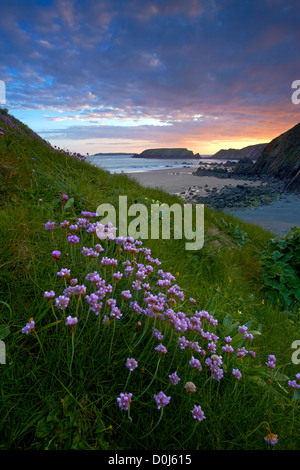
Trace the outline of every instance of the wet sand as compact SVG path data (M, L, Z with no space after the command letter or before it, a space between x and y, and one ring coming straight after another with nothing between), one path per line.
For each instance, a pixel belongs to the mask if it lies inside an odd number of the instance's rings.
M211 189L216 188L219 190L226 186L247 185L259 185L262 183L249 180L238 180L226 178L219 178L212 176L196 176L192 174L193 168L181 168L179 169L170 169L154 170L142 172L126 173L130 178L132 178L145 187L158 188L172 194L180 194L185 192L190 188L197 189L198 196L207 196L205 189ZM296 195L286 195L270 204L253 208L239 209L226 209L223 212L233 215L246 222L263 227L276 235L284 235L293 227L300 227L300 197Z
M210 189L215 188L219 189L229 185L235 186L239 184L243 184L256 185L261 183L248 180L236 180L228 178L219 178L212 176L196 176L191 173L197 169L187 168L181 168L179 169L164 169L139 172L126 173L130 178L134 179L143 186L160 189L172 194L180 194L186 191L193 186L197 186L199 196L207 196L205 188L209 187Z

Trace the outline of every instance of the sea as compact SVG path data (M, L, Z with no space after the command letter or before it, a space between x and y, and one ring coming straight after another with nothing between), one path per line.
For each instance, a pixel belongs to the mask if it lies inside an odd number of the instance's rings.
M199 158L201 159L191 159L187 160L179 159L156 159L136 158L132 158L132 155L124 154L113 155L109 154L103 154L99 155L89 155L86 159L89 163L108 171L111 173L118 173L125 172L123 173L143 172L151 170L156 170L167 168L174 168L190 167L192 168L199 167L199 161L203 160L207 164L214 162L223 162L220 160L210 159L211 155L204 155Z

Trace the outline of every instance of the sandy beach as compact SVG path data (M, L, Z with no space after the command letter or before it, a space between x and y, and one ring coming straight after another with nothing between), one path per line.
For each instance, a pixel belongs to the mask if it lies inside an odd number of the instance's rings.
M186 191L192 187L197 187L198 194L202 196L207 195L205 190L208 186L211 189L216 187L218 191L225 186L231 185L235 186L239 184L243 184L256 185L261 183L248 180L236 180L228 178L219 178L212 176L196 176L191 173L197 169L183 167L178 169L163 169L139 172L126 173L130 178L134 179L143 186L160 189L172 194L179 194Z
M260 185L261 181L239 180L227 178L219 178L212 176L196 176L192 174L195 169L185 167L177 169L164 169L129 173L125 173L130 177L145 187L158 188L172 194L180 194L192 188L201 196L207 196L207 188L221 190L224 186L249 185ZM255 208L224 210L224 212L231 214L246 222L260 226L268 230L276 235L284 235L293 227L300 227L300 197L292 194L285 194L281 199L267 205L262 205Z

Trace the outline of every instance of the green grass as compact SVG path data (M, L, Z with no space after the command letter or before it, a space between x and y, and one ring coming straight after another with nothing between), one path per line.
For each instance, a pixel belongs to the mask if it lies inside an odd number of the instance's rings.
M118 204L118 195L128 195L128 206L136 201L149 205L153 199L170 204L181 201L176 197L159 190L146 189L124 175L112 175L66 153L52 148L9 114L0 124L5 136L0 137L0 166L1 188L0 217L0 338L6 342L6 363L0 366L0 415L1 449L71 449L240 450L269 449L264 439L268 427L280 438L274 449L299 449L299 402L287 382L299 372L299 367L291 362L292 342L300 339L298 317L291 319L290 313L266 298L260 255L273 235L258 227L248 225L237 219L205 208L205 244L200 251L186 251L185 240L144 240L143 245L151 250L151 257L162 262L147 279L154 295L158 293L159 269L173 274L184 295L184 301L177 300L174 312L184 312L189 319L197 312L204 310L219 322L217 326L204 324L203 329L217 334L217 355L223 355L224 376L220 381L213 379L204 359L212 355L207 352L204 358L190 349L181 350L177 341L182 335L208 349L199 332L189 331L180 334L173 324L157 315L152 317L132 312L128 300L122 302L121 291L130 289L140 306L145 307L142 291L134 292L131 287L133 279L125 276L114 286L110 268L103 269L100 262L102 256L119 259L117 270L124 272L122 262L128 259L133 262L133 254L119 253L115 242L100 242L105 250L93 261L80 254L83 247L92 247L100 241L83 229L79 229L80 244L72 246L68 243L66 232L58 226L60 222L78 220L82 211L94 212L101 203ZM44 292L54 289L57 297L63 293L65 282L56 275L61 268L69 268L80 285L85 284L88 295L95 291L94 286L85 279L88 273L97 271L107 284L113 285L113 292L103 299L103 308L98 316L91 310L84 296L72 297L65 312L53 307L44 297ZM106 300L114 297L122 314L121 319L103 323L103 317L111 312ZM119 408L116 399L124 391L133 393L129 414ZM167 354L161 357L154 348L160 343L153 335L154 326L163 333ZM172 399L163 410L162 419L153 396L161 391ZM228 359L221 349L228 334L232 337L235 351ZM248 345L237 329L245 323L255 338ZM242 360L236 357L236 350L244 346L256 353L256 358L246 357ZM190 414L195 404L201 406L206 419L197 423ZM25 335L20 331L32 317L35 322L35 332ZM125 363L128 357L137 359L138 367L130 375ZM275 370L271 372L265 364L270 353L277 357ZM193 355L201 360L202 370L193 369L188 363ZM64 324L67 315L79 318L73 330ZM188 394L183 387L188 380L196 384L196 393ZM180 382L175 386L170 383L168 374L178 371ZM49 221L57 222L53 234L45 230L44 224ZM242 371L242 379L236 382L231 372L234 367ZM62 254L56 265L51 254L53 250L60 250ZM138 253L136 261L147 265L143 253ZM70 202L65 207L62 203L62 194L68 194ZM194 306L189 300L190 296L197 300Z

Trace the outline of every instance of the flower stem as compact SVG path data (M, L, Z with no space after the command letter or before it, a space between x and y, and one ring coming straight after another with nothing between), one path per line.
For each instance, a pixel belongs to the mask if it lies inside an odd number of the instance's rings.
M136 401L138 399L149 389L153 382L157 374L158 368L160 363L161 357L162 356L160 356L157 363L156 369L151 381L144 391L137 397L136 397L134 401Z

